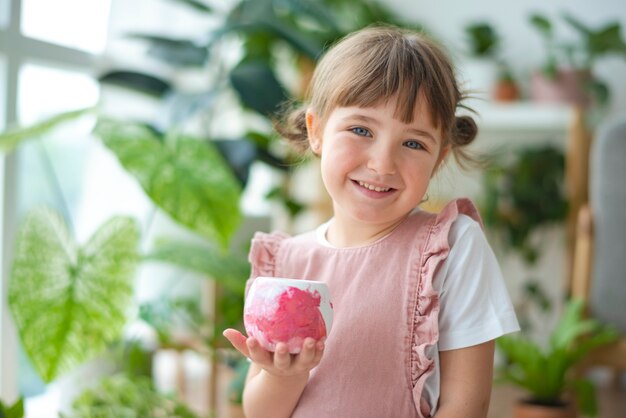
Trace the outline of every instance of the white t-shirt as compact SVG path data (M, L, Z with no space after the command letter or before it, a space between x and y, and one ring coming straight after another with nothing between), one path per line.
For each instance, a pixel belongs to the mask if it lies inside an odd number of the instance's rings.
M439 357L438 352L476 345L519 330L519 325L497 260L479 224L467 215L461 214L452 224L449 237L450 249L448 256L433 279L433 286L440 296L439 329L439 344L427 348L427 355L435 360L435 372L426 380L423 395L431 406L432 415L436 412L440 391ZM322 246L334 247L326 240L326 232L331 221L319 226L316 231L317 240Z

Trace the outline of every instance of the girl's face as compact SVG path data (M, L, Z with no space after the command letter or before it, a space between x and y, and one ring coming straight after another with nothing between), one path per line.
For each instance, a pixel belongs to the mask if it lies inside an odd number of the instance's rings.
M312 112L307 114L310 144L315 153L321 156L321 173L325 186L333 201L336 222L343 222L344 226L359 225L386 229L398 223L422 201L430 180L439 164L448 152L449 147L442 147L442 132L433 126L429 109L422 99L416 105L413 121L407 124L395 118L396 101L390 100L371 107L341 107L333 109L320 133L320 122Z

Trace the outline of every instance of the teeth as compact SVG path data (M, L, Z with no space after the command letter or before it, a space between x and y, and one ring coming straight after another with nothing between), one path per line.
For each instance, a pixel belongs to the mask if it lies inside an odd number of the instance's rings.
M384 188L378 187L362 182L363 181L358 181L359 185L373 191L380 192L385 192L390 190L390 188Z

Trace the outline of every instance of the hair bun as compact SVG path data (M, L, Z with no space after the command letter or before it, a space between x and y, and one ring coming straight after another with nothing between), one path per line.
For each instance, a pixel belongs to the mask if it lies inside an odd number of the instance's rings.
M457 116L456 119L456 123L454 139L454 143L460 146L468 145L473 142L476 137L478 132L478 128L476 123L472 117L468 116Z

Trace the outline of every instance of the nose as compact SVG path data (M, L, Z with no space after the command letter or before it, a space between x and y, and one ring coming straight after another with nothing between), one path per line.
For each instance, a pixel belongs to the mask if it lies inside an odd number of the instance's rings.
M396 167L394 153L391 147L381 142L375 146L371 147L369 151L367 164L367 168L379 175L395 174Z

